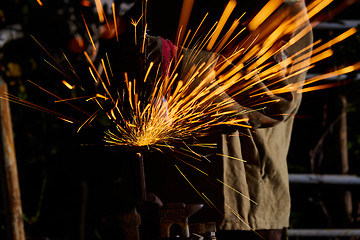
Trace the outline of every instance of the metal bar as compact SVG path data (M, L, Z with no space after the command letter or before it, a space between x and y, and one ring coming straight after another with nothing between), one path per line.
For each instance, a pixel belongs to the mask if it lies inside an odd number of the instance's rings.
M359 237L360 235L360 229L288 229L288 236L291 237L341 237Z
M139 152L137 153L138 159L138 163L139 173L138 171L139 177L139 184L140 198L140 202L146 201L146 188L145 173L144 164L143 155Z
M344 185L360 185L360 177L359 177L355 175L345 175L325 174L289 174L289 182L293 184L323 184Z
M360 79L360 74L359 73L352 75L351 79L348 75L344 74L342 74L337 76L331 77L326 78L326 81L345 81L350 79L353 80L359 81ZM307 79L308 79L322 75L321 73L307 73L306 78Z
M340 20L340 21L336 23L326 22L322 22L316 25L316 29L325 29L336 30L334 29L343 30L348 29L354 27L356 27L360 25L360 21L356 19L352 19L354 20Z

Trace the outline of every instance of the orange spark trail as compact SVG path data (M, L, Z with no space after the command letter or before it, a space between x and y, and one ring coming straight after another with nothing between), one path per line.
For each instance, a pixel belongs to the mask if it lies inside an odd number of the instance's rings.
M93 54L94 56L97 50L96 49L96 47L94 43L93 38L92 38L88 27L84 16L85 15L81 14L82 16L83 21L85 25L89 38L93 47Z
M62 53L68 64L72 73L74 74L77 79L79 83L79 85L81 81L73 66L72 65L64 52L62 50ZM81 85L80 87L82 88Z
M101 59L101 61L105 74L106 78L108 82L109 87L111 85L110 81L106 68L105 64L103 59Z
M144 12L136 22L132 17L130 22L134 27L134 31L135 45L137 45L137 26L142 18L143 18L144 14Z
M70 77L65 74L65 71L61 65L45 48L32 34L31 37L45 52L61 69L62 70L60 70L47 61L45 59L45 63L46 62L62 74L69 79L71 79Z
M70 101L82 99L87 99L95 97L93 96L84 96L80 97L77 97L65 99L57 100L53 102L57 103Z
M114 76L113 73L111 65L109 59L107 52L106 54L107 62L112 76Z
M263 237L252 228L251 227L244 219L242 216L241 217L239 213L238 213L226 203L225 202L225 206L229 208L234 215L244 224L261 238L263 239Z
M52 67L57 71L66 77L66 78L71 79L67 74L64 74L66 73L62 71L56 67L48 61L44 59L45 62Z
M356 28L352 28L348 30L335 38L331 40L319 47L313 50L313 54L315 54L338 43L349 37L353 35L357 32Z
M198 26L195 32L194 33L192 38L191 39L188 43L186 48L189 48L190 45L198 32L205 20L208 15L208 13L206 13L206 14L199 25Z
M305 81L304 86L307 85L311 84L320 80L331 78L337 76L355 71L360 69L360 62L357 63L353 65L349 66L348 66L338 70L325 74L308 79ZM300 89L299 91L301 91Z
M233 159L238 161L247 162L246 160L240 159L232 156L220 154L218 153L215 154L222 157L225 157Z
M97 75L98 77L101 81L102 82L103 82L101 77L99 73L95 67L92 60L91 59L87 52L85 50L84 54L89 63Z
M189 184L197 193L205 202L206 203L210 206L211 206L211 202L210 204L204 197L196 188L189 180L179 168L176 164L175 166L176 168L180 173L183 177Z
M248 25L248 27L250 31L255 31L275 10L285 1L283 0L271 0L261 9Z
M29 80L28 81L43 91L51 95L60 100L64 100L63 99L53 93L49 91L37 84ZM68 105L74 108L83 113L88 116L91 115L81 109L67 102L66 102Z
M119 41L118 35L117 22L115 10L115 3L112 3L113 17L115 32L117 41Z
M192 10L194 2L194 0L184 0L183 2L181 11L178 25L177 32L176 36L178 37L178 42L177 46L179 46L183 44L183 42L184 34L187 28L188 23Z
M65 86L71 90L75 88L75 86L70 84L64 80L62 80L62 82Z
M91 75L95 82L96 83L98 83L98 81L95 77L91 68L92 67L89 67L89 71Z
M240 19L236 19L233 23L229 30L225 35L217 47L214 52L218 53L224 46L225 45L229 44L230 42L228 41L230 37L231 37L233 33L236 29L240 22Z
M99 111L98 109L97 111L88 118L82 125L78 128L77 133L86 125L89 125L96 117Z
M145 51L145 45L146 37L147 27L147 23L145 23L145 26L143 36L143 41L141 54L142 53L146 52Z
M144 78L144 81L145 83L150 72L152 67L153 67L154 63L152 62L151 62L148 68Z
M41 106L25 100L18 97L5 92L1 92L0 94L0 98L3 99L9 100L10 101L21 105L27 107L49 114L53 115L60 119L70 123L72 123L76 122L81 123L81 121L75 119L59 113L55 111L51 110Z
M342 84L338 82L334 83L324 84L318 86L308 87L302 89L297 91L298 92L304 93L307 92L320 90L325 89L341 86Z
M225 24L235 7L237 3L235 0L230 0L227 5L214 31L214 33L206 48L207 51L210 51L213 47L223 28Z
M310 6L309 4L308 12L308 16L310 20L313 17L327 6L334 0L316 0Z
M102 5L101 0L95 0L96 7L99 19L99 20L101 23L104 22L104 10Z

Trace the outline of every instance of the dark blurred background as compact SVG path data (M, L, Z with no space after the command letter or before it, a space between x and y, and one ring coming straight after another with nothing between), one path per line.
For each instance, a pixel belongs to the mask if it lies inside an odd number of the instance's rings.
M102 128L77 132L74 126L45 113L16 104L11 104L12 119L26 234L28 239L103 239L108 219L127 210L125 206L131 206L131 180L128 176L134 154L115 148L104 148L101 143ZM53 108L53 98L26 80L31 80L50 89L64 98L79 96L77 90L70 91L59 84L64 77L43 60L49 58L31 36L35 38L57 59L65 64L61 51L65 53L78 72L80 78L87 73L88 65L83 56L83 51L91 49L81 15L83 14L101 54L108 52L114 66L114 72L121 73L128 63L115 55L130 54L127 48L129 21L132 16L138 17L140 10L139 1L132 7L132 1L115 1L117 8L129 6L129 10L123 12L119 21L119 42L99 22L93 2L77 0L44 0L41 7L38 1L2 0L0 4L0 60L1 76L7 83L11 94L46 107ZM327 79L323 83L338 83L338 87L306 93L296 120L288 160L290 173L343 174L341 168L343 161L347 161L349 169L345 174L359 175L360 139L360 117L357 110L360 106L360 92L358 71L339 78ZM310 185L292 184L292 203L291 228L360 228L359 189L355 186ZM359 1L341 1L337 0L324 10L322 20L330 25L319 25L314 28L315 39L329 40L348 29L350 25L358 28L360 7ZM148 12L149 34L173 40L176 32L182 1L171 1L149 0ZM332 47L335 53L331 60L318 65L309 73L314 75L328 72L360 61L360 33L356 34L350 38ZM195 1L194 11L202 12L191 17L191 22L199 22L206 11L210 12L213 19L218 18L226 1ZM0 239L6 239L5 207L2 203L0 210ZM351 213L345 212L349 207L344 201L344 192L350 192ZM57 110L81 117L61 105ZM345 132L347 149L340 147ZM104 1L104 9L108 9L113 1ZM340 5L345 7L339 14L336 9ZM107 11L108 18L112 20L111 11Z

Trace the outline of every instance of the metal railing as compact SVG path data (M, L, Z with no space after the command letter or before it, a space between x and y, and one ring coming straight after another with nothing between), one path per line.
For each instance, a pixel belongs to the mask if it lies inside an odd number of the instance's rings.
M292 184L318 184L341 185L360 185L360 177L355 175L347 175L325 174L289 174L289 182ZM360 229L288 229L288 236L291 237L360 237Z
M360 177L355 175L347 175L325 174L289 174L289 182L292 184L322 184L343 185L360 185Z

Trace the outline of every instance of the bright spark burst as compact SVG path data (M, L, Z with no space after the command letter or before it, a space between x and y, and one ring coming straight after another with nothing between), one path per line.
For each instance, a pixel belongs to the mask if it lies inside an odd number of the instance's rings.
M218 61L216 57L198 59L203 50L203 45L208 50L215 49L215 42L236 3L235 1L230 1L216 28L212 31L191 50L183 50L180 45L180 61L190 73L182 77L180 70L176 68L168 77L158 77L155 81L155 87L151 88L152 95L147 99L140 99L142 93L135 89L136 81L127 81L127 91L132 113L127 117L116 107L117 118L113 113L111 119L116 122L116 131L110 130L106 132L105 141L111 145L125 145L133 147L152 146L163 144L167 145L180 140L184 140L206 135L213 128L220 125L231 125L249 127L247 118L241 116L247 112L228 111L236 104L231 97L250 93L250 97L262 96L261 102L252 102L252 107L262 105L266 107L280 100L271 100L268 96L289 92L305 92L303 85L307 85L328 77L346 73L360 68L359 64L354 65L323 76L308 80L304 83L295 83L260 93L252 87L264 81L270 81L270 85L274 84L305 72L317 61L330 57L332 53L324 50L356 32L352 29L326 44L314 49L314 54L310 61L309 54L302 55L302 59L294 61L300 53L296 53L280 63L258 73L258 69L262 69L266 61L278 53L280 49L273 47L280 38L289 33L297 31L297 28L305 23L306 15L300 13L294 17L285 19L275 28L266 29L272 33L268 36L261 36L252 43L249 51L235 51L223 60ZM267 12L266 19L259 19L260 14L255 17L256 23L252 23L252 28L257 29L268 21L268 17L280 4L265 6ZM278 73L283 72L285 67L291 65L293 69L290 76L282 76ZM146 71L145 77L142 82L146 82L149 74L152 70L153 63L150 63ZM294 38L299 39L311 30L303 29ZM319 4L311 6L311 12L320 11L323 7ZM229 96L224 92L233 91L234 87L238 90ZM186 61L182 58L186 54L190 55ZM227 33L235 31L233 25ZM297 42L291 41L286 48ZM251 64L246 62L251 59L255 59ZM210 71L215 64L216 71ZM252 71L245 72L245 66ZM312 91L321 88L310 87Z
M100 59L106 81L86 51L84 54L90 65L89 70L92 79L102 87L102 91L89 97L78 97L99 106L101 110L105 110L112 127L106 131L104 139L108 145L120 145L132 148L147 147L169 147L174 143L205 136L213 129L221 125L231 125L239 127L249 127L248 118L244 117L248 110L233 110L237 104L232 97L246 96L247 106L260 109L266 108L279 101L270 97L274 95L289 92L303 92L317 90L325 87L303 87L329 77L351 72L360 68L360 63L327 74L309 79L304 82L291 84L278 88L270 88L266 91L253 87L266 81L268 87L308 71L316 62L330 57L333 53L327 48L354 34L357 30L351 29L321 46L307 46L301 51L270 67L267 62L284 49L293 46L312 29L308 28L300 29L309 20L304 10L292 17L286 16L274 21L271 17L282 1L270 1L250 22L248 27L254 33L236 44L240 35L244 32L244 28L237 29L241 17L234 21L230 28L219 38L229 17L236 6L236 1L230 0L218 23L212 27L204 37L200 38L196 35L200 27L205 21L206 15L193 35L188 34L181 46L177 46L179 59L172 59L169 68L164 70L168 75L159 74L159 69L164 66L155 67L153 62L147 64L143 78L129 80L128 73L124 73L124 81L127 87L122 97L118 92L114 96L111 81L115 80L108 74L107 69L112 72L109 60ZM314 16L331 2L313 1L308 7L309 16ZM79 126L78 131L98 117L99 111L92 113L86 113L87 119ZM297 32L286 45L277 47L279 39L293 32ZM143 32L143 41L140 52L145 53L147 25L145 21ZM69 75L58 63L58 67L48 62L51 66L69 79ZM136 28L145 15L145 10L138 20L131 20L131 24ZM95 53L96 49L84 17L82 17ZM99 17L104 15L100 1L96 1ZM183 24L187 23L190 10L184 11ZM64 80L63 84L70 89L76 88ZM220 56L228 45L236 45ZM288 65L292 68L289 75L284 74ZM192 49L182 47L192 45L195 39L196 43ZM312 59L307 53L314 47ZM69 102L57 96L57 102ZM215 54L204 55L204 49ZM46 51L43 46L36 39L35 41ZM115 12L113 7L113 17L116 21ZM135 33L135 46L137 41ZM147 79L152 75L151 81ZM251 101L248 99L261 99ZM187 4L192 5L191 1Z

